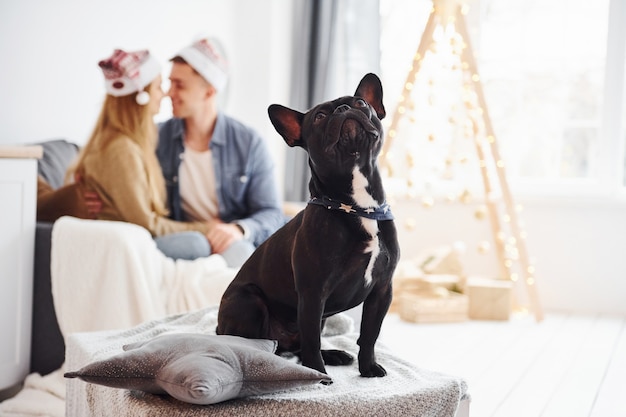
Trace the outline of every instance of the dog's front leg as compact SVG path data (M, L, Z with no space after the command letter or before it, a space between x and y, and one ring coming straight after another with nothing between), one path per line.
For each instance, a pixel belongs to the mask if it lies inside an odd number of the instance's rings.
M360 348L358 356L359 369L360 373L363 377L381 377L386 375L386 371L376 360L374 347L379 335L383 320L390 306L392 297L392 292L391 285L387 285L382 288L377 288L371 292L364 302L360 332L360 336L357 342Z
M301 359L303 365L321 372L326 373L321 351L321 325L324 302L318 294L313 295L309 293L304 294L299 294L298 309L298 323L300 334Z

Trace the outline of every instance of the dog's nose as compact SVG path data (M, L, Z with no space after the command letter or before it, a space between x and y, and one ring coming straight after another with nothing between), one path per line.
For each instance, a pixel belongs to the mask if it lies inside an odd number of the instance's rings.
M347 104L343 104L339 106L333 112L337 114L345 112L351 109L350 106L346 105Z

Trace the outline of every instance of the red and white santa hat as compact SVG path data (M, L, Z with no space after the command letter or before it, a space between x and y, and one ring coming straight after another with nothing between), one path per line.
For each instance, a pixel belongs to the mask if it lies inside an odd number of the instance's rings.
M158 61L150 54L148 50L143 50L132 52L126 52L120 49L115 49L112 56L100 61L99 65L103 72L105 79L105 86L107 93L113 96L118 97L129 95L133 93L139 92L136 98L138 104L145 105L149 100L149 95L143 90L149 84L161 73L161 67Z
M222 90L226 85L228 77L228 62L219 54L217 45L214 40L204 38L194 42L177 53L183 59L207 81L218 91Z

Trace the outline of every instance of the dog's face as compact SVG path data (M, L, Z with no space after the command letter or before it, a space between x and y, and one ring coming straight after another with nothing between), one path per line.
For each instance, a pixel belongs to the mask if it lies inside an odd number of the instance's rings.
M268 112L273 125L289 146L299 146L305 149L309 154L312 170L332 175L351 172L356 166L360 167L374 163L382 147L383 139L383 131L381 121L386 114L382 101L382 88L379 78L373 74L367 74L360 82L354 96L347 96L319 104L304 114L279 105L270 105Z

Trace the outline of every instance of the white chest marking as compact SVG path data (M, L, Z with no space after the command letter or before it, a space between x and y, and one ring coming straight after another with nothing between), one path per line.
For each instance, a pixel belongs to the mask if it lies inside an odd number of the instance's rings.
M380 252L378 233L378 223L376 220L359 217L364 230L370 235L370 239L363 253L372 253L364 276L366 286L370 285L372 281L372 274L375 262ZM373 207L377 207L378 203L373 198L366 190L368 182L364 175L359 170L356 166L353 171L353 198L357 205L364 208Z

